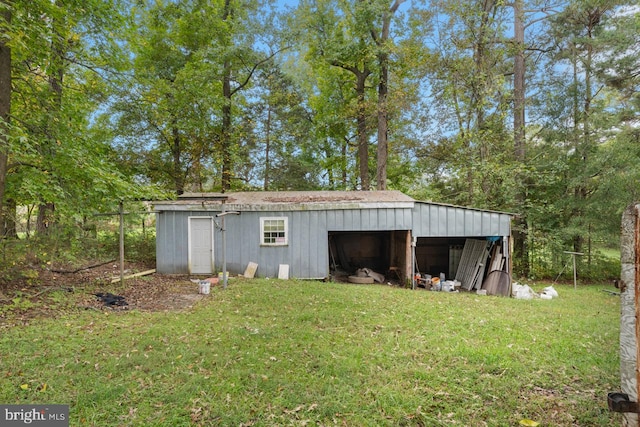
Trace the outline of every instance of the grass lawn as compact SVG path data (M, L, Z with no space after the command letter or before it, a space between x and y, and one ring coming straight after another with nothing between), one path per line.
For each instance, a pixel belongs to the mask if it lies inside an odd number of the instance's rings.
M70 310L56 319L36 319L23 326L4 325L0 330L0 404L53 403L70 405L71 426L411 426L517 426L522 419L536 420L542 426L620 426L621 416L607 411L606 393L619 390L619 298L600 291L605 286L556 286L561 298L550 300L529 300L410 290L378 285L353 285L309 281L247 280L233 279L226 290L217 289L191 309L167 312ZM540 291L545 285L532 286Z

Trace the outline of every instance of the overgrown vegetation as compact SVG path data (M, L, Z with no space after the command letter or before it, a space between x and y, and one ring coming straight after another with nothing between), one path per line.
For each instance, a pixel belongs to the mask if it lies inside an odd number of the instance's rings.
M0 284L18 280L27 281L31 278L37 278L39 272L46 270L66 270L78 268L109 260L119 259L119 245L120 237L118 216L110 215L106 216L96 216L81 222L67 222L56 224L45 234L28 235L28 218L18 221L19 239L0 239ZM155 265L155 215L144 213L125 214L124 231L125 256L127 261Z
M0 401L5 403L50 402L71 404L71 426L208 426L212 425L259 426L285 425L494 426L517 425L521 419L532 419L548 426L616 426L622 419L606 410L606 393L618 389L619 298L601 292L602 286L557 286L559 299L525 301L506 298L409 290L376 285L364 286L317 282L233 279L227 290L216 289L192 310L179 312L103 311L70 310L57 319L43 319L24 326L3 326L0 338ZM547 284L532 284L538 290Z

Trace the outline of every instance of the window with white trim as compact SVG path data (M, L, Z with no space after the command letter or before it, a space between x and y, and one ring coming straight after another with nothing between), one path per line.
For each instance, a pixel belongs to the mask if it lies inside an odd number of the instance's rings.
M288 244L288 217L260 217L261 241L261 245L270 246L283 246Z

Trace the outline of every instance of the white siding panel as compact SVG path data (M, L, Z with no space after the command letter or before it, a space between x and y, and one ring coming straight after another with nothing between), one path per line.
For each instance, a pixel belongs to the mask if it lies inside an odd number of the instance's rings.
M449 219L448 214L449 208L445 206L438 206L438 216L437 214L438 220L438 228L437 230L438 236L446 236L448 231L449 223Z

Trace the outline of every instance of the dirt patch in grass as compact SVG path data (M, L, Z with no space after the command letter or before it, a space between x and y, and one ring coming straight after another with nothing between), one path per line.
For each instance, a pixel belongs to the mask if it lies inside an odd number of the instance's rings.
M119 266L115 261L90 268L60 268L53 270L32 268L17 280L0 282L0 322L14 324L26 323L30 320L43 317L58 317L77 310L101 310L122 311L133 310L156 311L185 310L190 308L205 296L198 293L198 284L192 282L188 276L180 276L153 274L127 279L123 283L112 283L112 279L119 277ZM155 267L150 265L128 263L125 267L125 275L146 271ZM106 304L95 295L100 293L120 296L125 304L119 305Z

